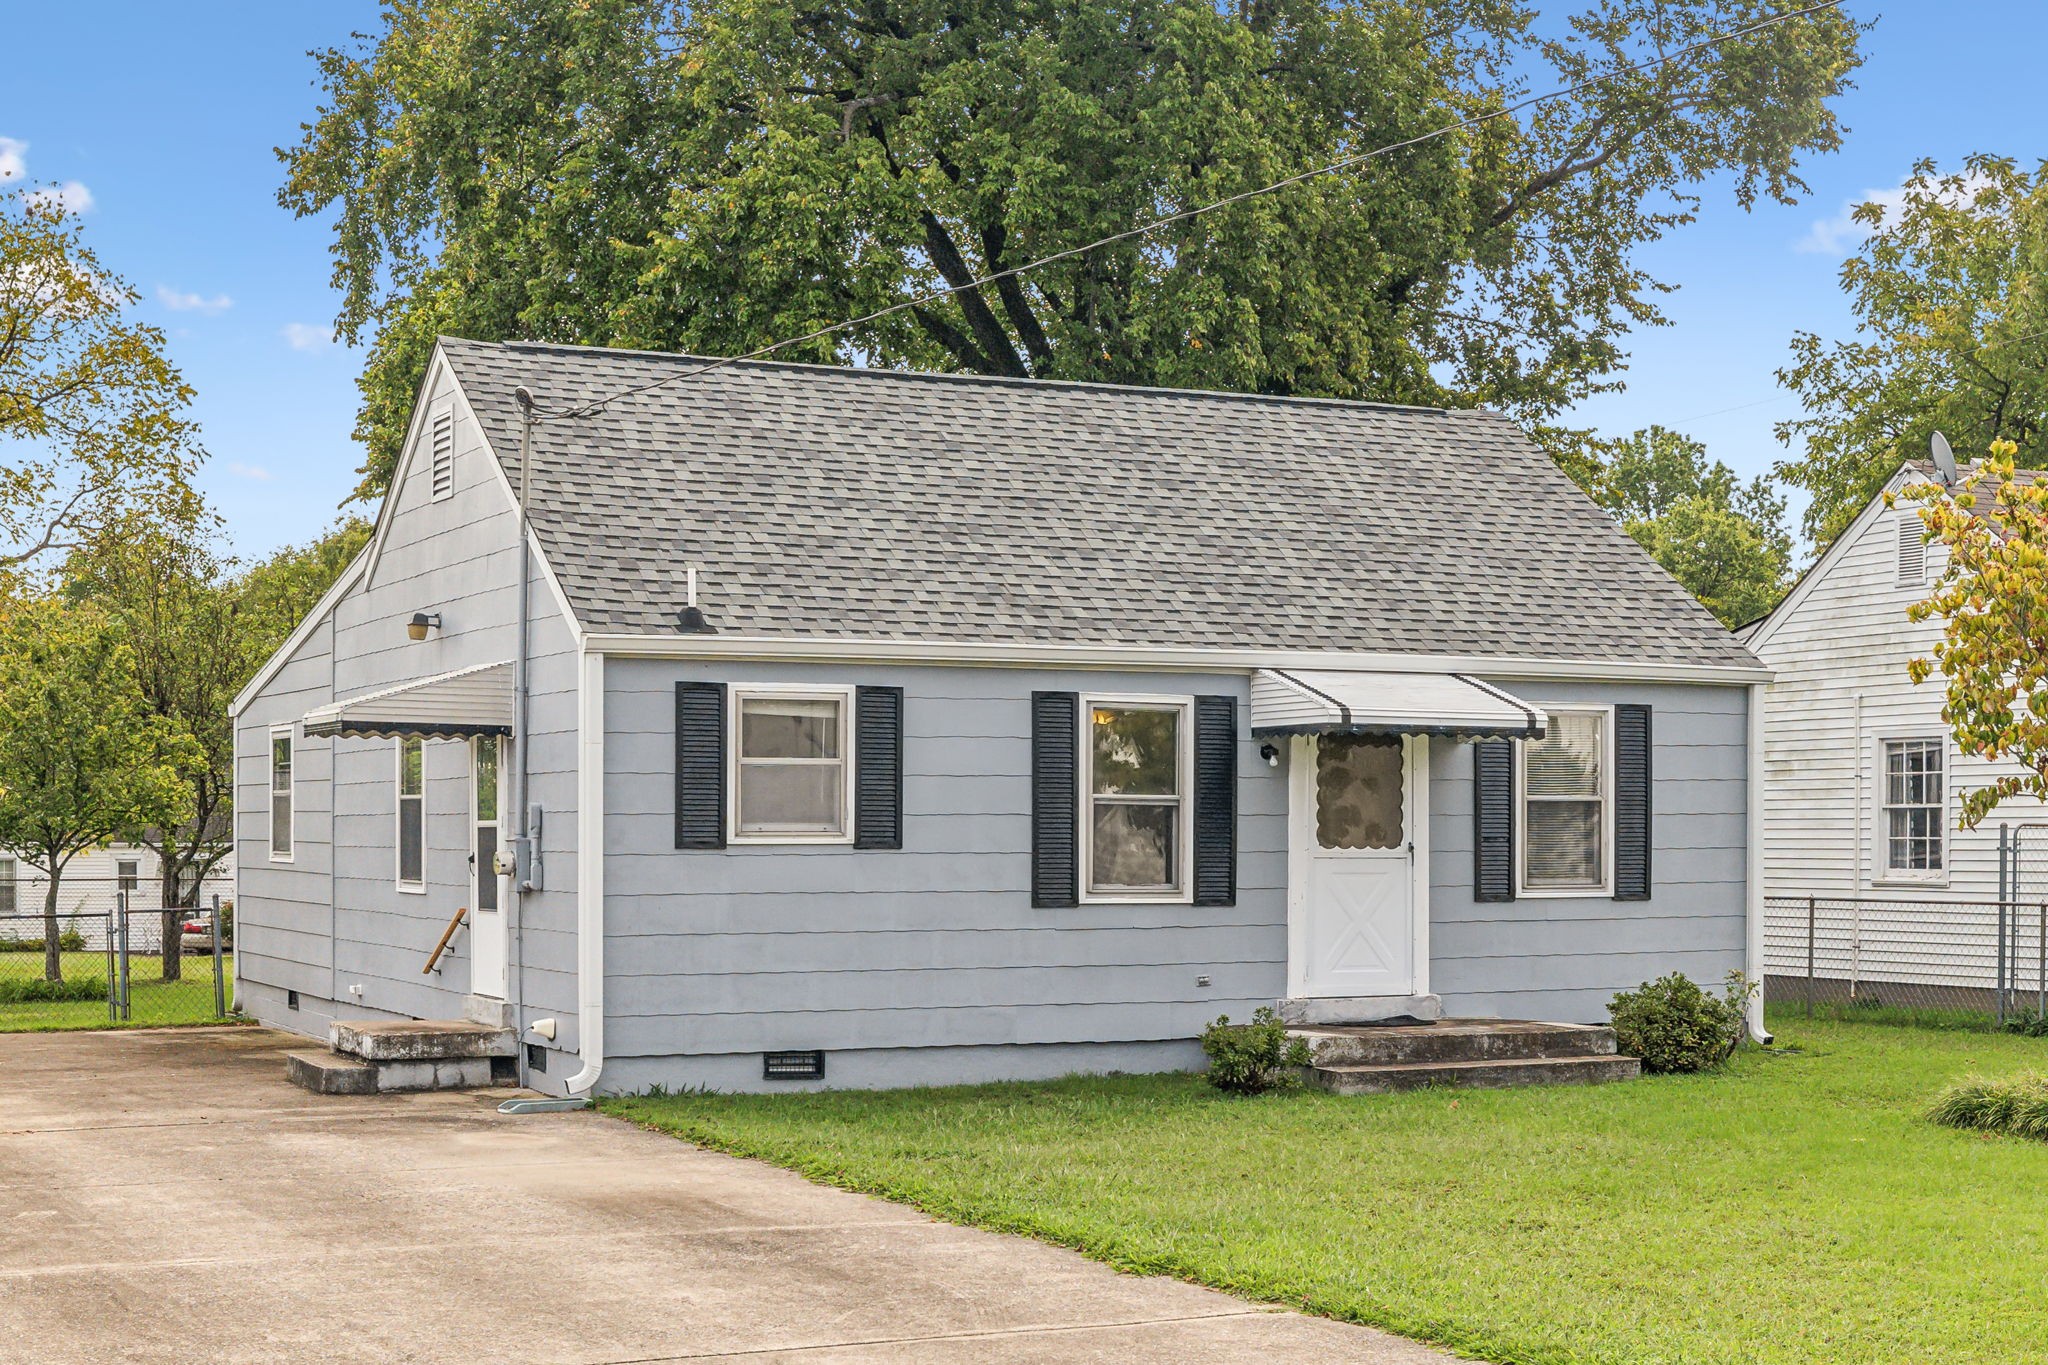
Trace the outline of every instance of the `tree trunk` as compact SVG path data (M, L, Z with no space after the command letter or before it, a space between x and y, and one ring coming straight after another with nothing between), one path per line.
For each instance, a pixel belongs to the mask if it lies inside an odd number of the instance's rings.
M48 881L44 899L45 980L54 982L63 981L60 937L61 933L58 920L59 885L61 872L53 870Z
M182 980L182 931L183 915L178 889L180 866L169 858L160 856L160 864L162 885L160 906L165 907L161 920L161 981L170 982Z

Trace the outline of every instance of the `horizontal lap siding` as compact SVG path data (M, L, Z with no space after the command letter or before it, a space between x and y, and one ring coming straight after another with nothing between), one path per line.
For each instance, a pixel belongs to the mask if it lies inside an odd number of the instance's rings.
M1431 745L1431 986L1452 1014L1602 1022L1613 993L1676 970L1711 985L1746 961L1747 696L1745 688L1623 684L1603 685L1497 680L1516 694L1541 705L1644 703L1652 707L1652 896L1646 901L1617 902L1610 897L1522 899L1484 904L1472 898L1473 788L1471 746L1438 741Z
M432 1017L459 1014L471 981L469 934L458 932L438 974L423 975L425 961L456 909L472 904L469 745L461 740L425 742L425 893L400 892L396 884L396 740L299 738L299 859L287 868L267 863L267 726L299 719L316 705L461 668L511 659L516 651L519 559L516 518L478 432L457 407L455 490L447 500L430 501L426 461L419 461L397 489L381 554L369 579L354 588L238 721L239 976L255 985L260 1018L287 1027L316 1028L328 1014ZM562 1018L562 1046L575 1044L574 924L577 653L547 584L536 575L530 591L532 635L530 764L534 799L544 807L545 892L527 898L526 1015ZM278 998L286 988L340 1004L299 1016L284 1012ZM443 624L424 642L407 640L404 625L417 610L439 613ZM516 821L509 806L501 812L501 838L509 838ZM427 401L430 410L449 394L439 387Z
M689 1056L803 1046L833 1050L1131 1042L1190 1038L1222 1011L1242 1017L1283 993L1285 976L1285 788L1245 737L1245 678L1045 672L1021 670L694 664L614 659L607 663L607 1052L615 1058ZM1231 695L1239 700L1239 897L1236 906L1120 905L1037 910L1030 903L1030 698L1034 690ZM894 685L904 687L903 850L764 846L679 852L673 848L674 684L683 680Z

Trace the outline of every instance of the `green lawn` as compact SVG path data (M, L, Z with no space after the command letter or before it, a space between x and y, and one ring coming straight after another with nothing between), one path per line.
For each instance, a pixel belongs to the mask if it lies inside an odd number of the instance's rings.
M160 979L161 963L157 957L130 957L130 1019L119 1025L111 1023L104 993L96 1000L53 1003L0 1003L0 1032L15 1032L155 1026L220 1022L214 1013L213 958L209 955L186 955L182 960L182 980L166 983ZM109 960L104 952L63 952L63 974L67 980L95 979L105 987ZM0 952L0 981L19 981L43 976L43 954L36 952ZM229 978L228 1005L232 1011L232 958L230 954L222 964Z
M787 1165L815 1179L908 1202L944 1219L1044 1237L1128 1270L1164 1273L1437 1342L1497 1362L1940 1362L1944 1365L2048 1360L2048 1144L1957 1134L1918 1117L1936 1091L1967 1073L2001 1076L2048 1066L2048 1040L1784 1018L1775 1051L1746 1050L1726 1074L1596 1087L1340 1098L1309 1092L1247 1100L1221 1096L1196 1077L1117 1077L937 1090L768 1096L656 1096L604 1101L604 1109L706 1145Z

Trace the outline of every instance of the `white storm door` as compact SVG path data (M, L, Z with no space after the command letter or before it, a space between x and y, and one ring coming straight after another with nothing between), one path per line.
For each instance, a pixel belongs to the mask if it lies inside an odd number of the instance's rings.
M1420 816L1410 778L1412 741L1399 736L1365 734L1319 736L1295 753L1307 772L1296 783L1296 831L1305 871L1305 894L1296 898L1299 921L1292 936L1296 959L1292 988L1297 995L1313 997L1403 996L1417 993L1419 943L1412 822Z
M508 880L499 876L495 866L499 843L503 741L498 735L474 737L471 744L472 789L471 794L471 993L501 999L506 996L507 932L504 908Z

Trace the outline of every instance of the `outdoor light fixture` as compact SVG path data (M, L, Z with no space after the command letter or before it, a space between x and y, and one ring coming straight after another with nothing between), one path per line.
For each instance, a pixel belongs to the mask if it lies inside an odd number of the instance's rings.
M1270 743L1261 744L1260 755L1270 767L1278 767L1280 752L1276 746Z
M408 638L416 642L426 640L430 631L440 629L442 619L438 613L415 612L406 626Z

